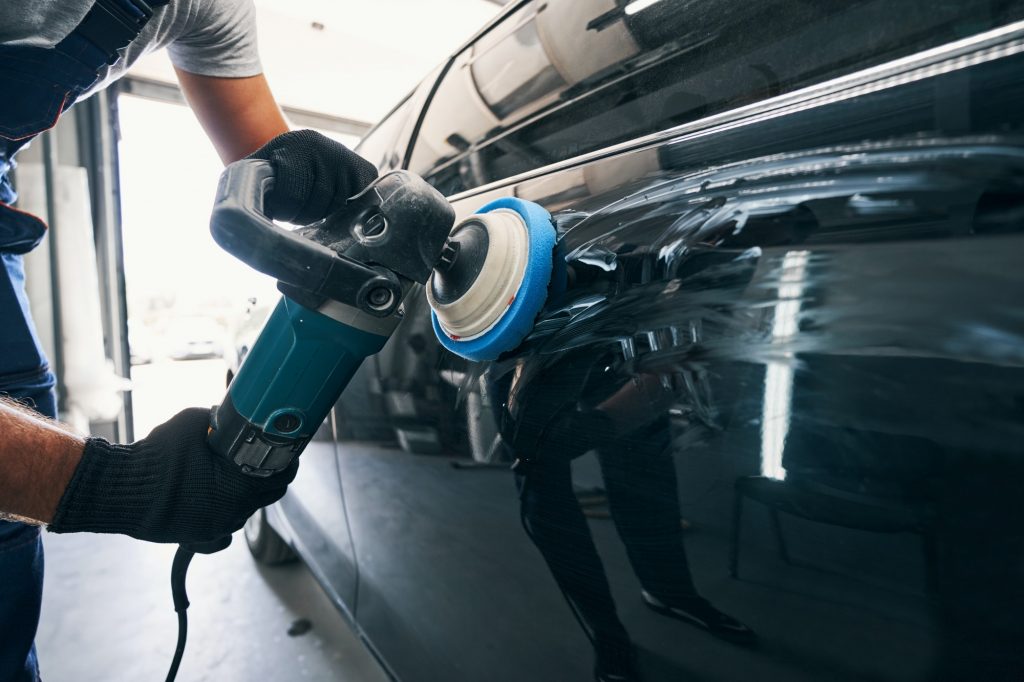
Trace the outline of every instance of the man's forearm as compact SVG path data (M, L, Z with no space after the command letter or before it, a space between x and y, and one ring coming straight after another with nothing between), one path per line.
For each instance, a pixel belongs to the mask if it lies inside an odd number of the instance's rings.
M62 429L59 425L16 404L0 398L0 515L38 523L50 523L62 495L72 477L83 452L84 440Z
M225 164L241 159L261 147L275 137L288 131L288 126L274 98L265 78L261 75L247 78L223 78L202 76L175 69L179 82L191 107Z

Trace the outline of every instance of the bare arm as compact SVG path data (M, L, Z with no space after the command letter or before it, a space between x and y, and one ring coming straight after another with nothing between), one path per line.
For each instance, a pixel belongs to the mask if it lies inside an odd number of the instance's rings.
M0 516L14 517L33 523L49 523L82 455L84 440L62 429L58 424L10 402L0 399Z
M178 80L189 103L220 156L226 164L243 158L277 136L288 131L288 126L277 104L263 75L244 78L227 78L203 76L176 69Z

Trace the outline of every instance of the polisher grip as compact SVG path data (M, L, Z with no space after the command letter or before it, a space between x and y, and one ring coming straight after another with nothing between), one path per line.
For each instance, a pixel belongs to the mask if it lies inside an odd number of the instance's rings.
M265 196L273 188L274 174L272 165L268 161L245 159L229 165L221 175L211 219L211 233L220 246L252 267L281 281L308 288L307 282L326 278L337 255L328 248L300 236L275 224L265 213Z
M211 232L216 242L227 251L255 269L280 281L320 295L354 305L370 313L385 316L391 313L390 309L380 310L365 304L366 295L374 289L384 288L397 298L401 293L401 284L393 274L382 268L372 268L346 257L311 239L275 224L267 214L265 198L274 186L274 168L267 160L243 159L228 166L221 176L211 218Z

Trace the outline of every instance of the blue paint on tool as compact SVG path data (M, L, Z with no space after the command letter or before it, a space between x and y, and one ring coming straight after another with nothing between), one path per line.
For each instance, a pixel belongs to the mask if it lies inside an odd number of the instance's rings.
M529 238L528 258L524 278L512 303L493 327L480 336L469 340L452 339L443 329L436 314L432 311L432 321L436 336L444 347L453 353L474 361L489 361L518 346L532 329L535 321L545 302L553 270L553 253L556 243L556 232L549 213L538 204L516 198L506 197L490 202L478 210L476 214L483 214L499 209L509 209L519 214L525 222Z

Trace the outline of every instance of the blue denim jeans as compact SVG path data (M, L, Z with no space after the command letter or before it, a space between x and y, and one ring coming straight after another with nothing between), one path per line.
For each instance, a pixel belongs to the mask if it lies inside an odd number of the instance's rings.
M34 642L41 606L44 559L39 527L28 524L0 521L0 682L37 682L39 675ZM4 253L0 270L0 347L5 351L0 361L0 395L14 399L46 416L55 417L57 409L54 391L54 378L47 368L32 325L24 293L24 277L20 257Z
M0 521L0 611L0 631L4 632L0 647L0 679L4 682L36 682L40 679L34 641L40 613L43 579L43 550L38 527L20 523Z

